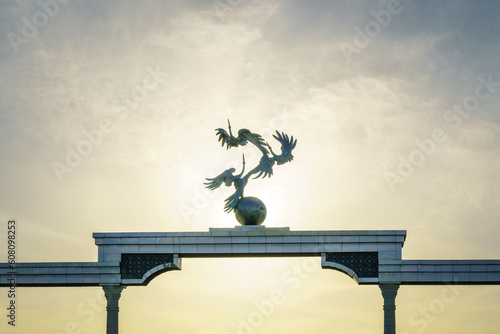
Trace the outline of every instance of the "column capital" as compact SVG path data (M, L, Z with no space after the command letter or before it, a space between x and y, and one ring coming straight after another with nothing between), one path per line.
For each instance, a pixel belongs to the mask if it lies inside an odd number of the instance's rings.
M379 286L380 288L384 299L387 298L391 299L395 299L396 298L399 287L399 284L380 284Z
M117 285L110 285L106 286L102 286L103 290L104 290L105 296L108 301L117 301L120 299L122 291L126 288L125 286Z

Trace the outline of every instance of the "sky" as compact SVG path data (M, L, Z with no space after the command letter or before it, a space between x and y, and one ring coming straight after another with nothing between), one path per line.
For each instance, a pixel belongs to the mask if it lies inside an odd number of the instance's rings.
M0 259L6 260L6 221L17 220L19 262L90 262L98 260L92 232L135 232L206 231L210 228L230 228L238 224L232 214L223 213L224 200L232 191L224 187L211 192L203 188L204 177L214 177L230 166L241 170L241 153L245 153L248 169L259 161L258 151L249 146L227 150L219 145L214 129L226 127L229 118L234 132L244 127L262 135L278 153L280 144L271 137L276 129L297 138L293 161L275 168L271 179L249 181L244 194L262 199L269 210L264 226L302 230L408 230L402 259L498 259L500 255L500 69L499 4L491 1L263 1L241 0L191 1L20 1L0 2L0 192ZM321 269L319 258L184 259L182 270L159 275L146 287L128 287L120 300L120 333L257 334L345 332L382 333L383 325L382 297L378 286L360 286L341 272ZM499 333L500 287L401 286L396 300L398 333ZM11 329L4 318L0 324L1 333L104 333L105 323L102 288L19 288L18 327ZM266 313L258 327L248 325L276 289L283 293L284 300ZM0 294L0 305L7 305L6 291ZM456 298L442 300L451 291Z

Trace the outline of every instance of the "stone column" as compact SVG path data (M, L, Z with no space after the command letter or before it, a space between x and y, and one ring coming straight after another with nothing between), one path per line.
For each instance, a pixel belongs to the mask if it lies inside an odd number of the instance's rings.
M395 308L396 310L395 300L399 286L399 284L380 284L379 286L381 290L384 300L384 307L383 305L384 313L384 334L396 334L396 327Z
M103 286L104 293L107 300L107 308L106 306L107 313L107 317L106 334L119 334L118 327L119 322L118 318L119 306L119 301L122 291L126 287L116 285L118 286Z

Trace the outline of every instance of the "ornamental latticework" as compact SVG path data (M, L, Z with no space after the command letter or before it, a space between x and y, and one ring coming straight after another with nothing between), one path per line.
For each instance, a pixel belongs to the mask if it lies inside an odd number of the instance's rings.
M378 256L378 252L341 252L337 253L326 253L326 261L336 263L344 266L350 269L356 273L359 278L377 278L379 274L378 269L379 265Z
M124 279L141 279L145 273L157 266L162 264L173 263L173 254L122 254L120 266L121 278Z

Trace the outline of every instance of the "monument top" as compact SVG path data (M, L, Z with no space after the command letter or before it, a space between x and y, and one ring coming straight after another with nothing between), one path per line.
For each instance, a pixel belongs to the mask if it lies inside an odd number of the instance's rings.
M245 169L245 158L243 153L242 170L239 175L233 175L235 168L230 168L213 178L207 178L205 185L207 189L214 190L219 187L224 183L228 187L234 184L235 190L234 194L228 197L225 201L224 211L229 212L234 210L236 218L241 225L260 225L265 220L267 213L266 207L262 201L255 197L244 197L244 189L250 177L255 175L252 179L269 177L273 175L273 166L276 164L281 165L293 160L292 150L296 147L297 141L283 132L276 131L276 135L272 135L281 145L281 155L275 154L270 145L263 139L261 135L254 133L247 129L239 129L237 138L233 136L229 119L228 121L229 133L221 128L216 129L216 133L222 146L226 145L227 149L245 145L249 142L256 146L262 154L259 163L245 175L243 176Z
M406 240L407 230L301 230L293 231L288 227L266 227L262 226L236 226L233 228L209 228L209 232L203 231L175 232L97 232L93 233L93 237L98 245L97 239L122 238L154 238L177 237L206 237L229 236L254 236L265 235L296 236L302 236L331 237L335 236L370 237L374 240L373 237L383 238L383 240L388 240L392 237L402 241Z

